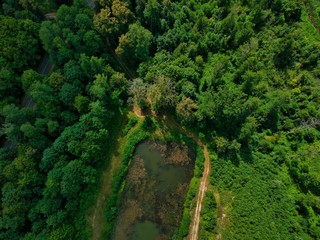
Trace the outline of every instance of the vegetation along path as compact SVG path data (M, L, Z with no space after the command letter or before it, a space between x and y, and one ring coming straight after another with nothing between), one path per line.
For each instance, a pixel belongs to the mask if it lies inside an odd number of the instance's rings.
M88 219L92 229L92 235L91 240L97 240L101 239L102 233L104 229L105 217L104 215L105 211L105 205L107 197L109 196L112 188L112 180L115 175L119 170L121 166L121 154L130 133L123 137L121 137L122 130L124 127L125 120L121 127L116 136L116 139L114 145L114 151L113 151L110 164L104 169L101 175L101 188L99 191L94 208L92 210L92 214ZM133 127L130 131L131 132L137 127Z
M209 152L207 146L201 141L197 135L181 127L172 117L168 116L164 116L163 119L167 126L175 129L191 138L203 149L203 153L205 158L203 175L202 176L197 195L196 204L196 208L191 222L189 234L189 239L194 240L198 239L199 228L200 222L200 215L202 207L202 203L204 198L207 185L208 181L208 177L210 172L210 161ZM121 149L115 149L116 155L117 156L113 156L111 162L111 166L107 168L103 174L102 181L102 188L100 192L90 220L93 232L92 240L96 240L100 238L103 230L103 212L103 207L106 197L109 194L108 191L111 187L110 185L112 177L110 174L114 173L115 167L113 163L117 162L117 168L119 168L119 152L121 152ZM125 145L124 141L128 140L125 137L119 140L119 136L116 138L118 139L115 147L118 148ZM146 117L139 111L141 110L134 107L132 111L137 117L142 118ZM153 115L158 118L155 114L151 114ZM120 140L122 143L118 144Z
M178 130L182 133L193 139L197 144L198 145L202 148L205 160L204 163L204 169L197 195L196 206L195 212L191 222L189 234L189 239L192 240L197 240L198 238L199 229L200 221L200 215L202 207L202 203L204 198L209 176L210 170L210 161L209 152L207 147L200 139L197 135L181 127L173 118L169 116L165 116L164 119L167 125ZM141 117L139 118L144 117L141 113L137 108L134 108L133 111L136 116Z
M198 235L200 222L200 215L202 207L202 203L205 195L206 185L207 187L208 178L210 170L210 162L209 153L207 148L204 144L203 147L203 151L205 159L204 166L204 170L203 175L201 179L200 185L197 196L196 210L195 211L191 226L191 232L189 233L190 237L191 240L195 240L198 239Z
M189 234L189 239L192 240L197 240L198 238L199 229L200 221L200 215L202 207L202 203L204 198L209 176L210 170L210 161L209 152L207 146L201 141L197 135L192 132L188 131L180 126L174 119L170 117L166 117L165 119L167 124L177 129L184 134L191 138L203 149L203 153L205 158L203 175L202 176L197 195L196 206L195 212L191 222Z

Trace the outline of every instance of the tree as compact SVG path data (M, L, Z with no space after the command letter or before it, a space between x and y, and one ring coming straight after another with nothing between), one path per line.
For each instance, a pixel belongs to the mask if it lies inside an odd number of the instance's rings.
M42 80L42 76L34 70L31 69L29 70L24 71L21 77L21 81L23 90L26 92L28 92L32 84L36 82L36 81L40 81Z
M73 160L68 163L62 170L63 174L60 185L61 185L61 194L65 197L69 198L73 198L78 195L80 191L83 187L83 184L90 183L94 183L95 181L95 170L88 166L86 166L79 160Z
M28 10L37 11L41 11L39 12L44 13L51 12L49 11L55 9L59 1L49 0L18 0L19 4L25 9Z
M122 59L128 63L133 66L137 65L138 63L146 60L149 56L149 51L151 44L152 38L152 33L143 27L138 23L134 23L129 26L129 31L125 35L121 35L119 39L119 44L115 51L117 55L119 55Z
M148 0L146 3L145 8L143 12L143 15L146 20L146 23L150 28L153 33L158 33L161 28L161 21L160 17L161 11L161 4L159 4L157 0Z
M93 30L93 23L92 19L93 15L92 11L86 8L86 1L81 0L74 2L74 5L70 6L62 5L57 12L55 22L44 21L41 26L40 33L40 39L41 39L45 49L49 52L53 62L61 66L70 60L79 58L80 53L89 55L98 54L102 46L102 41L100 36L97 32Z
M159 76L156 80L154 84L150 85L147 92L148 101L150 101L152 109L157 112L161 110L165 109L169 107L172 107L176 104L177 100L177 93L175 89L175 85L171 79L163 76Z
M110 80L110 86L113 91L116 91L120 94L118 95L124 97L127 96L127 91L129 83L127 78L125 77L124 73L115 72L111 75Z
M248 117L247 117L245 122L242 126L239 137L240 140L248 141L254 133L255 132L256 132L258 126L259 126L256 119L254 117L250 116Z
M61 88L66 81L65 77L60 73L58 72L52 72L49 77L45 78L44 81L47 84L56 92L60 92Z
M69 60L64 66L63 69L64 77L71 82L73 82L77 80L79 81L82 80L83 82L83 72L77 61L73 60Z
M30 89L30 95L37 105L37 108L41 114L51 119L55 119L59 117L60 109L59 100L58 100L54 91L49 85L40 82L37 82L33 83Z
M14 100L14 97L10 97L10 95L13 96L20 93L19 84L19 80L18 76L14 73L12 69L3 67L0 70L0 83L1 81L0 88L0 97L3 102L6 103L5 101L9 101L7 102Z
M96 30L102 34L112 34L112 33L117 31L118 30L116 27L117 22L116 18L111 16L111 12L110 8L106 7L106 8L100 10L100 12L94 16L94 23L93 21Z
M7 138L14 142L18 142L22 138L20 128L21 125L27 121L27 115L26 110L22 109L20 109L11 103L10 105L6 105L2 110L1 115L5 117L4 130L3 130L6 135Z
M39 32L39 36L43 46L46 51L48 51L52 49L52 47L53 41L58 34L60 34L59 28L50 21L43 21L40 28Z
M39 58L39 50L41 49L38 40L38 32L39 28L38 24L30 20L26 19L22 20L9 17L1 17L0 20L1 29L0 32L0 59L4 60L4 65L1 67L8 67L13 69L18 72L20 72L27 66L32 66L36 63Z
M39 197L40 190L39 186L43 180L37 169L36 161L34 159L34 149L28 147L20 146L19 149L19 155L9 164L4 168L1 177L5 177L7 181L2 188L1 201L1 218L0 227L2 230L0 234L1 239L5 236L9 239L18 239L22 237L24 233L24 227L27 226L29 221L28 216L30 209L34 206L36 201Z
M181 101L177 104L176 109L177 115L183 120L188 122L194 119L196 110L198 109L198 106L191 98L187 97L184 96Z
M86 113L88 111L90 100L89 101L88 97L80 95L78 95L75 97L75 101L74 105L76 109L77 109L80 114Z
M84 45L82 49L83 51L84 52L89 55L96 55L100 53L103 47L103 42L100 35L94 30L89 30L88 32L87 30L83 36L83 39Z
M67 106L72 107L74 106L75 97L80 94L81 94L81 88L75 84L66 83L62 85L61 90L59 94L59 98L61 102Z
M296 21L300 20L300 16L301 17L303 3L301 1L297 0L284 0L283 3L282 9L283 9L285 17L285 20L288 22Z
M138 78L131 81L130 84L128 91L129 95L133 96L132 97L132 101L133 104L138 106L143 109L144 108L146 107L147 103L147 92L148 86L147 84L143 82L143 80ZM131 99L128 100L130 103Z
M216 149L219 154L225 153L226 149L227 150L229 143L228 139L227 139L223 137L216 137L214 142L215 144Z
M200 99L199 109L197 113L201 120L206 117L207 118L214 122L215 127L218 129L222 129L232 135L235 134L235 130L240 124L244 119L252 110L250 106L251 102L247 100L247 95L239 88L233 84L226 84L219 88L217 92L211 89L201 94Z
M96 79L94 80L92 85L90 89L90 93L97 99L102 100L106 99L107 95L107 94L110 89L107 76L103 74L98 74L97 76L96 74Z
M127 23L131 21L133 15L129 8L128 9L128 4L119 0L113 0L111 8L110 9L107 5L106 7L101 9L99 13L94 16L93 22L96 30L100 33L106 36L110 37L110 35L114 37L119 34Z
M82 54L80 56L80 65L83 72L89 79L93 79L96 74L102 73L105 67L105 61L103 58L99 58L94 56L89 57L89 56Z

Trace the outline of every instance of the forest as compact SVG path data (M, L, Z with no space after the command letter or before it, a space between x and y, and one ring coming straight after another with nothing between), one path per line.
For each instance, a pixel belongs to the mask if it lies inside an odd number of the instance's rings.
M43 0L2 0L0 11L0 199L0 239L13 240L43 240L94 239L90 219L90 214L98 196L104 169L110 166L118 137L125 139L121 169L109 180L110 192L105 202L103 239L111 239L125 177L135 146L158 129L166 129L161 120L165 115L196 136L209 148L211 172L201 211L199 239L251 239L320 239L320 1L316 0L178 0L71 0L65 1ZM188 239L190 217L198 184L191 181L181 224L173 239ZM201 178L203 166L196 160L195 178ZM143 121L131 115L137 109L146 116Z

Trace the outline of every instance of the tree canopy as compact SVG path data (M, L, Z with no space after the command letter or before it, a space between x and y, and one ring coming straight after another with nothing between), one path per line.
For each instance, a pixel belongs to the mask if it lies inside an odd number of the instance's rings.
M101 169L109 165L120 127L124 137L139 120L130 117L125 127L126 114L133 105L160 119L168 115L186 129L190 130L204 142L210 151L211 167L210 183L221 196L220 203L210 191L206 194L201 218L199 239L213 239L219 234L224 239L320 239L320 180L319 176L320 122L320 83L320 4L314 0L266 0L258 1L236 0L221 1L96 0L93 7L84 0L64 1L4 0L0 8L0 134L2 147L0 151L0 239L89 239L92 232L87 220L100 180ZM110 184L114 195L106 200L110 207L105 215L108 221L105 236L110 237L118 205L115 197L120 195L125 174L125 169ZM164 127L162 122L154 123L151 117L147 117L141 127L147 131L154 128ZM129 154L123 161L123 168L129 169ZM48 13L55 13L50 21L44 15ZM132 150L136 141L128 142ZM177 232L174 239L184 238ZM225 215L225 221L221 220L221 210Z

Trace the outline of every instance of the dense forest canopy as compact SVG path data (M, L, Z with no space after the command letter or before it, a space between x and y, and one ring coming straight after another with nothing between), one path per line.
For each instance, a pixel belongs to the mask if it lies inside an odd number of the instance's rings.
M224 239L320 239L320 107L320 2L316 0L265 0L261 1L231 0L190 1L130 0L95 0L93 8L86 0L63 1L20 1L3 0L0 11L0 117L2 147L0 151L0 239L89 239L92 233L87 221L88 212L92 204L102 168L109 161L121 114L133 104L146 112L173 116L183 126L195 132L217 156L211 162L210 184L223 196L228 218L223 226L218 224L215 216L203 217L200 239L213 239L218 231ZM40 60L49 53L51 69L49 73L39 73ZM209 196L203 207L205 212L217 206L212 203L213 196ZM34 101L34 107L27 107L20 103L25 95ZM46 19L46 13L55 13L53 19Z

